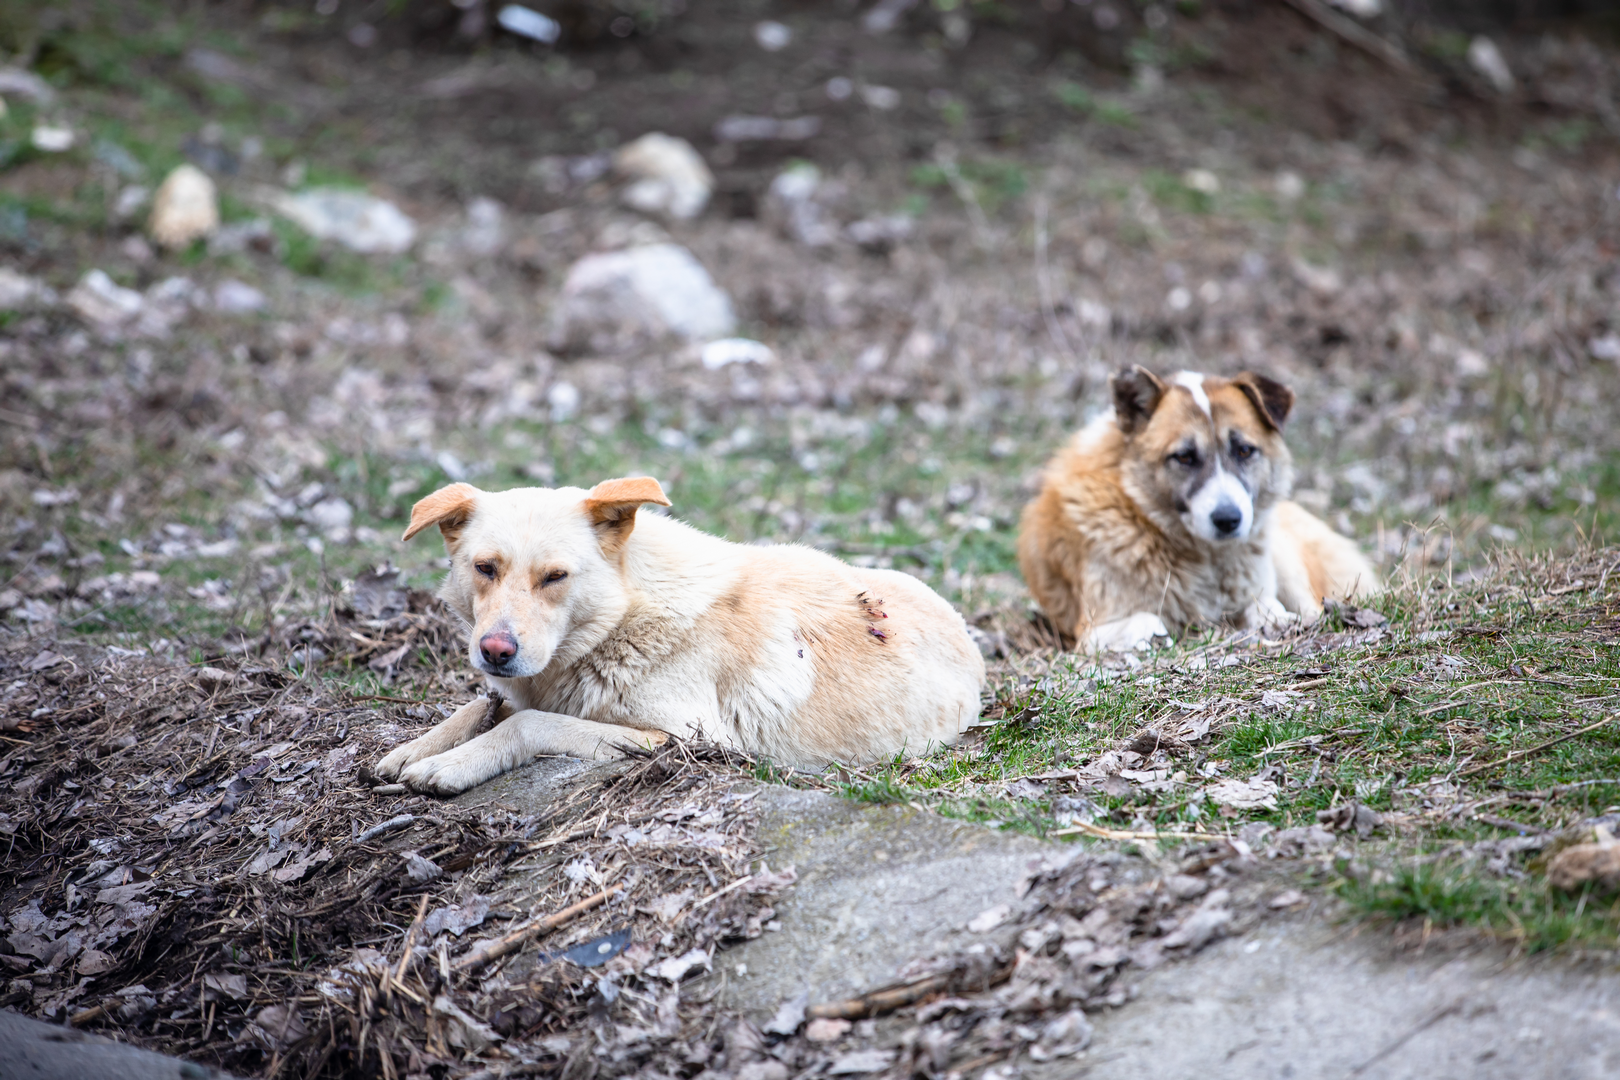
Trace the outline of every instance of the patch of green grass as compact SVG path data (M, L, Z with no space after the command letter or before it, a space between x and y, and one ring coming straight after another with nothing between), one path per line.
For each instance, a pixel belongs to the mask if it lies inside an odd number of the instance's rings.
M1130 110L1113 100L1098 97L1081 84L1068 80L1062 80L1052 84L1051 93L1064 106L1076 112L1093 118L1103 123L1126 128L1135 128L1139 122Z
M1542 952L1577 945L1613 950L1620 932L1620 901L1588 891L1565 893L1549 888L1541 879L1514 880L1485 877L1453 862L1421 863L1406 861L1391 870L1361 871L1340 879L1335 891L1357 912L1394 921L1420 921L1426 928L1478 927L1529 952Z
M1142 172L1142 183L1156 203L1179 212L1204 215L1211 213L1215 206L1214 197L1207 192L1189 187L1181 178L1160 170L1149 170Z

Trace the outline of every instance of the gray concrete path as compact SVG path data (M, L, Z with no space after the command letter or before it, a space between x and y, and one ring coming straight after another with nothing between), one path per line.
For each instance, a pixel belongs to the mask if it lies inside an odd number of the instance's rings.
M231 1080L227 1075L215 1069L150 1052L96 1035L31 1019L10 1011L0 1010L0 1080Z
M1301 918L1264 924L1248 936L1215 943L1190 960L1156 969L1135 981L1137 997L1122 1008L1094 1016L1095 1038L1089 1054L1056 1070L1029 1070L1031 1079L1081 1075L1093 1080L1315 1078L1334 1080L1581 1080L1620 1077L1620 976L1613 964L1576 966L1566 962L1507 961L1495 950L1447 957L1391 956L1387 942L1372 931L1352 938L1344 928Z

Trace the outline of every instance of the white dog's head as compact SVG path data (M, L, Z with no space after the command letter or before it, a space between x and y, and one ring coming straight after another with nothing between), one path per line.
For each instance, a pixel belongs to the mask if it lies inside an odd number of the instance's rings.
M577 488L521 488L491 494L464 483L452 484L418 501L403 539L407 540L435 523L442 532L452 565L440 596L470 624L469 657L475 668L498 678L522 678L540 674L555 659L567 663L597 646L622 618L629 604L622 568L623 551L635 525L638 506L648 502L671 505L657 482L646 477L604 481L589 491Z

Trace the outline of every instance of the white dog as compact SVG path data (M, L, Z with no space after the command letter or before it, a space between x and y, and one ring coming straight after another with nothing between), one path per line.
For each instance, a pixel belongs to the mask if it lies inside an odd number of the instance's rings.
M430 495L415 505L405 540L437 523L452 562L441 596L470 626L468 659L505 698L497 727L473 738L486 716L489 698L478 698L423 736L394 750L378 764L377 774L421 792L458 793L543 753L601 758L691 734L791 765L868 761L948 744L978 716L984 664L958 613L931 589L901 572L853 568L826 554L799 546L743 546L715 538L664 516L637 516L641 503L670 504L654 479L607 480L591 490L526 488L491 494L459 482Z

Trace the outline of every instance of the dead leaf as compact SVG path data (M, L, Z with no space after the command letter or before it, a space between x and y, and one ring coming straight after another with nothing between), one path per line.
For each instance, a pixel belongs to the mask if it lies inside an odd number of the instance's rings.
M448 1037L451 1044L472 1053L481 1053L502 1039L500 1035L458 1006L448 996L440 994L433 1002L433 1010L451 1021Z
M833 1042L840 1038L852 1028L851 1022L845 1019L821 1017L811 1020L805 1030L805 1038L812 1042Z
M1590 885L1602 892L1620 891L1620 844L1586 843L1567 848L1555 855L1548 865L1547 880L1553 888L1573 892Z
M895 1051L873 1049L866 1049L846 1054L836 1059L827 1072L831 1075L847 1075L873 1073L883 1071L895 1058Z
M764 1028L765 1033L792 1036L804 1022L809 999L808 990L792 998L783 1000L775 1016Z
M475 894L462 903L439 908L429 913L423 921L422 932L424 938L429 939L446 930L458 938L469 929L481 925L487 917L491 904L490 897Z
M308 1033L307 1028L297 1012L285 1005L277 1004L262 1009L242 1034L255 1038L273 1051L284 1051L304 1039Z
M1276 809L1278 786L1274 781L1266 780L1243 781L1234 779L1207 786L1204 790L1207 797L1219 805L1226 806L1236 809Z
M967 928L970 932L978 934L987 933L1003 924L1011 914L1011 905L1005 903L989 908L982 912L967 923Z
M203 977L204 996L213 999L250 1000L250 995L245 974L225 974L211 973Z
M408 852L404 854L406 873L410 880L417 883L423 883L437 879L443 874L443 870L434 862L415 852Z
M668 958L645 969L644 975L663 979L671 983L677 983L691 971L700 967L708 971L711 967L710 954L701 948L695 948L680 956Z
M112 969L118 965L114 957L98 949L92 948L86 948L80 955L77 966L77 973L82 976L91 976L103 973Z

